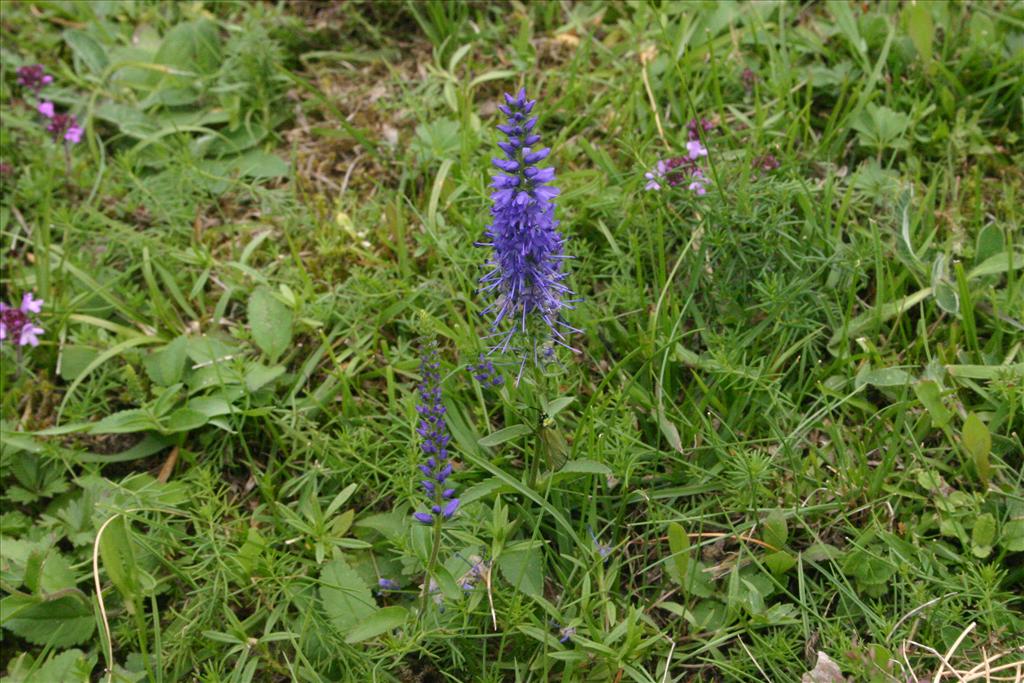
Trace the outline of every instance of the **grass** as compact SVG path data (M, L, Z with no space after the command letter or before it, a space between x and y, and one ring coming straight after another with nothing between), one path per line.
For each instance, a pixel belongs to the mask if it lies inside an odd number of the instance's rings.
M3 350L0 583L4 681L784 681L814 670L820 681L1009 680L1024 667L1024 359L1024 242L1020 226L1023 15L1019 3L816 4L636 3L175 4L34 2L3 6L1 156L6 165L0 208L4 301L31 290L45 300L40 347ZM541 378L514 383L514 360L495 358L508 380L502 388L482 386L467 368L486 348L485 299L474 291L485 251L472 246L486 226L499 95L523 85L534 98L562 192L557 205L579 303L568 320L583 331ZM463 507L443 531L431 598L420 608L432 531L411 521L422 505L415 409L419 348L437 340ZM707 195L674 188L645 192L644 172L685 150L687 120L710 118ZM39 61L55 79L43 94L86 125L82 143L70 148L70 174L14 70ZM771 153L780 167L758 168Z

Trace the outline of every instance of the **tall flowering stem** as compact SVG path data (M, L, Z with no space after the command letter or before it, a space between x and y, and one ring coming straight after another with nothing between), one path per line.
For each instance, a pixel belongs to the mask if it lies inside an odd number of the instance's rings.
M442 402L440 364L435 346L431 345L422 352L420 368L419 401L417 408L419 423L417 431L420 438L420 448L426 460L418 467L424 477L420 482L428 500L429 511L418 511L413 514L414 519L422 524L433 526L433 539L430 557L427 564L427 575L424 584L422 611L425 612L430 591L430 578L435 568L441 542L442 525L458 511L459 500L455 495L456 491L450 479L453 469L448 448L450 437L445 418L445 408Z
M531 116L536 100L527 101L524 89L515 96L505 94L505 103L498 108L507 118L507 122L496 127L507 138L497 144L504 155L491 163L502 172L493 176L491 221L479 246L491 247L491 254L480 282L480 290L495 297L483 312L493 316L490 337L496 341L490 352L506 353L512 350L520 354L520 375L530 355L536 363L549 341L568 347L565 334L576 330L561 319L562 309L571 308L573 292L564 284L564 239L558 228L554 200L560 189L549 185L555 178L554 168L537 166L550 154L550 148L537 148L541 137L534 131L539 117ZM526 346L515 343L520 336Z

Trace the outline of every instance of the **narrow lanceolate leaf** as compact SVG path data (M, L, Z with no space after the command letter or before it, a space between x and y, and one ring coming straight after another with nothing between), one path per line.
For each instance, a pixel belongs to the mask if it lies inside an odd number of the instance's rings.
M123 515L118 514L103 530L99 540L99 552L102 566L108 578L121 594L126 607L130 613L134 612L139 583L136 567L135 556L129 527Z
M480 446L487 447L492 447L513 440L531 433L532 429L528 426L524 424L517 424L494 432L485 437L481 438L478 442Z
M409 611L404 607L395 605L381 609L351 629L345 639L346 643L353 644L365 641L400 627L408 621Z
M668 536L669 546L672 556L668 565L668 571L671 578L684 589L690 559L689 556L690 544L688 535L680 524L673 522L668 525Z

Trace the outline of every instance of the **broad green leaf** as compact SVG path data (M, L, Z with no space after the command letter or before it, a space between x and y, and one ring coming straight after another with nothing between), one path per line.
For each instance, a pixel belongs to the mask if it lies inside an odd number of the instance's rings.
M203 426L209 421L209 417L205 413L186 407L177 409L173 412L165 419L162 433L175 433L191 431Z
M530 427L524 424L517 424L496 431L482 438L478 442L479 445L485 447L493 447L529 434L533 431Z
M774 575L781 575L796 565L797 561L795 557L786 551L780 549L780 551L768 554L763 560L765 564Z
M975 258L975 262L982 263L1002 252L1006 246L1000 226L993 222L987 225L979 231L976 242Z
M89 430L90 434L113 434L132 433L160 429L159 423L147 412L140 409L130 409L114 413L93 424Z
M921 59L925 73L930 74L932 70L934 27L930 8L927 2L920 1L906 4L903 12L906 23L907 31Z
M667 566L670 577L683 588L686 588L687 571L689 566L690 558L689 554L690 546L689 538L684 528L675 521L668 524L668 538L669 546L672 556Z
M181 381L187 356L187 338L183 335L176 338L161 349L151 352L145 357L143 362L147 374L154 383L164 387L173 385Z
M247 365L245 373L245 384L249 391L254 392L272 382L283 374L286 370L285 366L277 365L269 367L259 363L251 363Z
M914 385L915 392L919 400L928 411L935 427L941 428L946 426L950 421L952 414L944 404L941 395L941 391L937 383L932 380L924 380Z
M272 361L276 361L290 346L292 338L293 315L290 309L276 298L269 288L259 287L251 295L248 304L248 320L255 343Z
M973 279L984 276L999 274L1024 267L1024 252L1017 252L1015 253L1005 252L996 254L986 259L981 263L972 269L968 274L968 279Z
M6 683L89 683L92 679L91 673L98 657L95 653L87 656L79 649L70 649L53 656L40 666L36 667L30 656L25 654L11 659L7 666L7 676L2 680Z
M875 370L866 370L857 374L855 378L855 388L860 388L866 385L882 387L903 386L910 384L913 380L913 376L906 371L899 368L882 368Z
M408 621L409 613L405 607L395 605L383 608L379 610L350 630L344 641L349 644L355 644L372 638L400 627Z
M545 407L545 414L550 418L554 418L576 399L572 396L565 396L553 400L547 403Z
M765 542L780 550L785 546L788 539L788 527L786 518L783 512L779 510L773 510L762 522L763 530L762 537Z
M933 295L937 304L943 311L952 315L958 315L960 307L959 296L955 287L950 283L942 281L934 284L933 288Z
M971 457L982 483L987 486L990 475L990 465L989 456L991 449L991 436L988 428L975 413L970 412L965 420L961 435L963 446Z
M979 558L983 558L988 557L991 553L996 536L997 528L997 523L995 517L990 513L985 513L978 516L974 523L971 540L972 554Z
M1000 543L1008 552L1020 552L1024 551L1024 519L1014 519L1004 525L1000 539Z
M378 609L369 589L358 573L350 567L341 556L324 565L320 575L320 596L324 613L337 631L342 634L346 634L354 627L375 613Z
M63 36L65 41L69 46L77 59L81 61L92 73L98 75L102 73L109 63L109 59L104 47L90 35L80 30L70 29L64 32Z
M86 346L74 345L68 345L63 349L60 359L60 377L66 381L72 381L78 377L99 354L97 350Z
M15 594L4 596L0 601L0 625L20 637L35 644L62 648L86 642L93 634L95 621L92 605L78 592L51 600L46 600L40 597Z
M512 586L531 596L543 596L543 557L540 548L527 542L526 544L511 545L505 549L497 559L496 564L502 577Z
M206 75L215 73L221 65L221 43L217 27L213 22L204 19L179 23L169 30L164 37L154 57L156 63L172 67L183 72L181 82L188 83L198 74Z
M99 553L103 568L107 576L121 594L129 613L133 613L135 603L138 597L139 584L136 561L128 524L123 515L118 514L103 530L99 543Z
M53 550L44 557L41 568L40 587L45 593L52 593L76 587L76 578L69 562L60 552Z

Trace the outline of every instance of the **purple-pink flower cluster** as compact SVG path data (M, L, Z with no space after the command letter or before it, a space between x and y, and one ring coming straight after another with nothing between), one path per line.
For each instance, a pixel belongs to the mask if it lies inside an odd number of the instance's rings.
M44 86L52 83L53 79L51 75L45 73L44 67L40 64L22 66L17 69L17 78L19 85L38 94Z
M436 349L432 345L423 352L420 367L422 379L419 388L420 401L417 407L420 419L417 432L421 439L421 450L428 458L419 467L425 478L420 482L430 501L430 512L414 512L414 518L424 524L432 524L437 520L446 520L452 517L459 507L459 499L455 497L455 489L448 480L453 470L449 457L448 446L450 439L445 418L446 409L443 405L440 385L441 379L439 370L440 366Z
M37 112L47 120L46 129L53 137L54 143L62 140L66 144L78 144L81 140L84 131L74 114L66 113L58 113L52 101L44 99L36 106ZM39 64L20 67L17 71L18 83L38 97L43 87L53 82L53 77L45 72L44 67Z
M66 142L75 144L80 143L84 130L79 126L76 115L65 113L56 113L54 105L51 101L43 101L36 107L39 113L50 121L46 129L53 137L54 143L62 139Z
M689 190L700 196L706 193L705 184L709 181L700 164L700 159L708 155L708 151L701 138L715 128L714 123L706 119L691 119L687 125L688 133L687 154L658 161L654 170L646 173L644 177L648 180L645 190L659 190L665 185L672 187L683 185Z
M24 292L20 307L12 307L0 301L0 342L5 341L10 338L12 343L17 346L35 346L39 345L38 335L44 333L44 329L37 325L35 316L41 312L43 300L34 298L32 292Z

